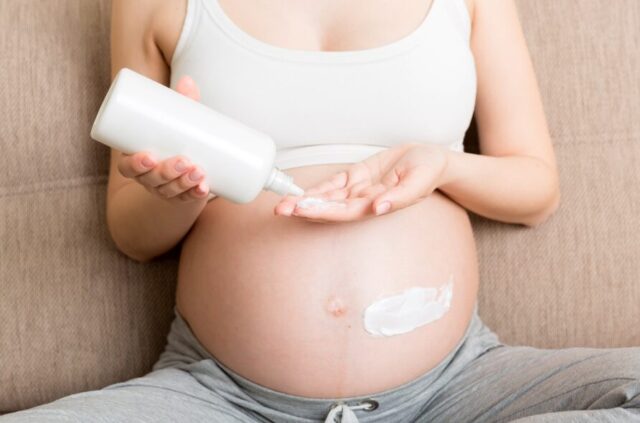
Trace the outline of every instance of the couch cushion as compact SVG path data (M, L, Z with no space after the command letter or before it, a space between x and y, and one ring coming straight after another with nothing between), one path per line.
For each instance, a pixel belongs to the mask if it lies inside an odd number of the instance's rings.
M486 324L499 334L504 342L545 347L591 346L604 347L640 345L639 309L640 299L640 235L637 229L640 225L640 190L628 188L640 183L640 138L634 141L605 136L600 142L571 144L558 137L555 149L560 167L562 198L560 208L548 221L535 228L502 224L472 215L478 243L481 285L479 310Z
M0 223L0 322L0 413L30 407L75 392L97 388L148 372L162 350L172 317L178 253L175 249L153 263L143 265L130 260L116 249L108 234L105 218L105 198L110 150L89 138L90 127L110 82L109 47L110 1L78 0L43 1L5 0L0 3L0 41L2 80L0 87Z
M534 229L492 221L470 213L478 242L481 281L480 314L505 342L543 347L640 345L640 326L633 324L640 319L640 230L640 188L640 102L640 56L637 49L640 36L640 2L634 0L606 1L541 0L537 1L517 1L520 17L537 76L558 162L562 197L560 208L548 221ZM468 134L468 152L478 152L475 120Z
M162 350L171 319L176 276L177 255L169 253L164 259L143 265L128 259L112 245L105 225L104 178L97 178L92 182L75 186L63 186L3 197L0 209L0 255L2 262L0 273L3 288L0 300L0 320L3 324L0 339L0 393L0 411L25 408L67 394L96 388L148 372Z

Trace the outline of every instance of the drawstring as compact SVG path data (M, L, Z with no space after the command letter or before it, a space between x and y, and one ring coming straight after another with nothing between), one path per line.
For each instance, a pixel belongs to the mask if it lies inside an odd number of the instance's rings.
M349 406L346 404L341 402L337 402L331 409L329 413L326 418L325 423L358 423L359 421L355 414L352 410L363 409L370 409L378 408L370 403L366 402L356 406ZM338 413L342 413L341 414L340 420L336 420Z

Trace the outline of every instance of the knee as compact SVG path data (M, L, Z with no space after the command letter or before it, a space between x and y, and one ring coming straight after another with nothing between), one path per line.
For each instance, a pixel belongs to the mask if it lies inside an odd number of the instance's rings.
M640 382L640 347L631 347L629 348L620 348L604 349L595 359L593 365L593 371L599 373L608 378L612 379L619 378L631 382Z
M640 348L619 348L617 349L608 349L599 354L592 365L592 371L600 383L611 387L590 407L595 408L608 408L615 407L640 408Z
M34 422L53 423L57 422L74 423L81 423L83 420L78 416L74 416L70 413L60 409L56 409L55 406L50 406L55 403L45 404L45 405L22 410L6 414L0 416L0 423L30 423Z

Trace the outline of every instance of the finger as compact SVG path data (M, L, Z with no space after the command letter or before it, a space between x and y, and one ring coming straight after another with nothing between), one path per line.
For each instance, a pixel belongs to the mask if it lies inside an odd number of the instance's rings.
M290 216L297 202L304 198L307 195L299 196L289 194L283 196L278 204L274 208L274 214L279 215Z
M157 160L145 150L131 155L123 153L118 161L117 166L120 173L125 177L132 178L147 172L157 165Z
M386 212L391 211L410 206L434 190L428 188L429 183L434 177L426 166L416 166L402 172L400 176L397 184L379 195L373 201L373 210L376 211L384 203L388 202L391 206ZM390 181L394 178L390 176Z
M175 156L161 162L150 171L135 178L142 184L152 187L157 187L170 181L180 176L188 171L192 165L189 160L182 156Z
M381 183L376 184L363 189L358 194L359 197L365 197L371 199L375 198L376 197L389 189L390 188Z
M274 210L274 214L276 215L291 216L294 209L295 209L298 202L303 200L306 198L320 198L322 195L314 196L294 196L288 195L283 197L281 201L275 206Z
M371 200L362 198L348 200L342 205L324 205L306 208L296 207L293 212L292 216L301 217L318 220L337 222L344 222L358 220L368 214L371 214L370 209Z
M296 201L291 199L284 199L274 207L274 215L278 215L289 216L291 215L296 205Z
M320 211L316 212L310 211L298 214L292 214L292 217L312 221L326 223L342 223L362 220L373 214L369 210L370 206L363 206L361 211L339 212L334 211L330 212L324 211Z
M199 184L204 178L204 173L198 166L191 166L190 170L181 176L166 183L156 187L158 193L166 198L170 198L182 193Z
M348 197L357 197L361 196L360 193L367 188L371 187L371 181L367 180L364 180L357 183L351 187L349 188Z
M190 189L178 195L177 197L184 201L191 201L195 199L201 199L206 198L209 194L210 190L207 184L203 181L198 184Z
M296 196L286 196L275 206L274 211L275 215L291 216L293 212L297 207L297 203L303 200L311 198L314 199L320 199L326 201L338 202L345 200L348 196L348 189L345 188L340 190L332 191L314 195Z
M384 185L389 188L396 186L400 181L402 175L406 174L406 170L396 165L396 166L392 167L388 172L384 174L380 181Z
M329 191L312 195L307 195L301 196L286 200L286 203L291 204L296 204L301 201L307 199L318 199L326 201L343 201L347 199L349 190L348 188L343 188L338 190Z
M307 195L307 192L305 190L305 196L302 198L307 198L311 197L315 198L319 198L326 201L341 201L346 199L350 197L350 187L342 187L344 188L333 189L329 189L322 192L316 193L312 195Z
M200 93L196 83L190 76L186 75L181 77L176 85L176 91L199 102L200 100Z
M305 189L305 196L317 195L327 191L339 189L346 187L349 179L348 171L344 170L330 177L329 179L309 188Z

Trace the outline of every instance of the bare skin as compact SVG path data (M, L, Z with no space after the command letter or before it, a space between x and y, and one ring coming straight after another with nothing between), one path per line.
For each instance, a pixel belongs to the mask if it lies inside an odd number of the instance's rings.
M468 324L477 295L478 265L472 229L465 207L438 189L422 200L388 214L346 223L320 223L282 213L282 198L265 190L251 204L236 204L219 197L206 204L194 192L181 214L166 211L167 221L191 214L192 227L166 237L165 245L183 241L178 277L177 306L202 344L225 365L254 382L293 395L328 398L372 394L408 382L437 365L460 340ZM389 2L323 0L315 3L279 2L220 0L221 7L246 32L262 40L286 48L313 50L354 50L381 46L402 37L418 25L431 5L423 0L404 1L402 9ZM524 127L512 128L497 123L502 104L516 101L502 79L491 77L488 68L479 67L480 88L476 112L484 151L534 154L550 166L555 164L530 67L512 78L519 88L515 113L530 113ZM171 60L184 18L186 1L138 0L137 7L125 6L126 0L114 0L115 7L130 14L129 22L143 22L139 43L121 41L112 56L112 75L122 66L130 67L168 85ZM454 276L454 294L450 310L442 319L405 334L384 338L373 337L363 329L362 311L375 300L414 286L440 286L452 272ZM350 166L341 163L298 167L286 170L302 188L311 188ZM522 43L505 41L502 46L490 47L495 41L474 30L472 46L476 55L485 50L483 63L496 63L511 54L524 52ZM480 214L483 208L511 222L507 210L494 207L500 200L497 188L495 194L467 204ZM121 154L113 150L109 195L134 182L117 171ZM542 135L536 139L514 138L515 132ZM502 15L514 25L513 8ZM466 0L470 16L476 14L471 0ZM500 58L490 56L501 49L509 53ZM124 24L114 19L115 33ZM485 90L494 92L492 99L484 95ZM283 19L298 25L280 25ZM189 227L185 218L179 224ZM522 172L533 172L522 165Z

